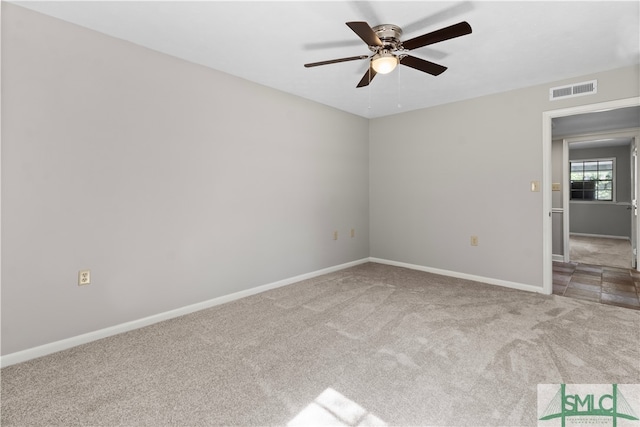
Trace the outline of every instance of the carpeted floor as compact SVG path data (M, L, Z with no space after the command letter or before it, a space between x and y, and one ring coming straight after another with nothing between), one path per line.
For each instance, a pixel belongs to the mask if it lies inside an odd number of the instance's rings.
M640 311L555 296L546 296L395 267L369 263L257 295L2 369L1 425L130 426L362 425L431 426L534 426L537 418L537 385L543 383L593 384L640 383Z
M631 242L628 240L602 237L570 235L570 261L579 263L604 266L624 268L631 268L632 254Z

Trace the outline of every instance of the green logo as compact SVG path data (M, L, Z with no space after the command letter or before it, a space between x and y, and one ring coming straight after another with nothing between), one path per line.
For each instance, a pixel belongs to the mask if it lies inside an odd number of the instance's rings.
M571 393L567 392L566 384L561 384L558 390L547 406L539 420L543 421L559 419L562 427L566 426L566 419L574 417L582 417L582 422L574 418L572 424L595 424L594 420L600 416L600 422L610 421L613 427L617 427L619 419L638 421L638 417L627 400L621 392L617 384L611 384L611 392L590 392L583 387Z

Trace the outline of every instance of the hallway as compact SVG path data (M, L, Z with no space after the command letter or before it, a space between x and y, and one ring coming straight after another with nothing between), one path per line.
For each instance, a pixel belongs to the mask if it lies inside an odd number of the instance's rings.
M601 266L573 262L567 263L553 261L553 294L633 309L640 310L640 301L639 297L640 287L640 272L633 269Z

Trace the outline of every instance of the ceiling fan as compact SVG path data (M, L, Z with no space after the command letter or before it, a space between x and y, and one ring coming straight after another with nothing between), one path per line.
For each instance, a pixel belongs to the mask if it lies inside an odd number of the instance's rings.
M402 29L396 25L386 24L370 27L368 23L363 21L357 21L346 23L368 46L374 55L362 55L317 62L304 64L306 68L356 60L370 59L369 68L358 84L357 88L369 85L376 74L388 74L399 64L436 76L444 72L447 67L409 55L408 51L468 34L472 32L471 26L465 21L401 42Z

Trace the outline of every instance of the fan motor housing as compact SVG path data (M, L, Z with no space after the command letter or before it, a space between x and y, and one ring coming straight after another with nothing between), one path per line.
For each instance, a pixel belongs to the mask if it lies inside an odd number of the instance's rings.
M382 43L386 46L391 46L394 48L396 48L400 42L400 39L402 35L402 29L398 26L391 24L384 24L373 27L372 29L376 34Z

